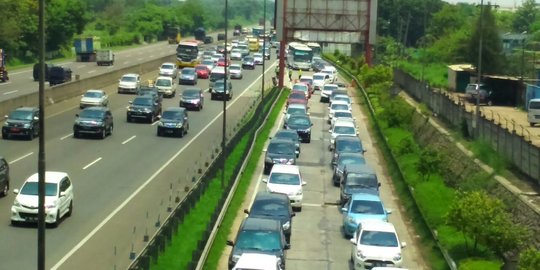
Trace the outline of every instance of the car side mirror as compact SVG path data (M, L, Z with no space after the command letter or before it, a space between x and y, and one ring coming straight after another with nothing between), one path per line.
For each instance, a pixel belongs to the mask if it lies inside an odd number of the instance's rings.
M285 244L284 247L285 251L286 250L290 249L290 244Z
M63 197L66 196L66 192L62 192L64 191L60 192L59 197Z
M75 114L76 117L79 117L79 114Z
M128 101L129 104L132 104L134 102L132 101Z
M351 238L350 241L353 245L357 245L356 244L355 238Z
M392 212L392 210L390 209L386 209L386 213L389 214L393 213Z
M401 244L401 248L405 248L407 246L406 242L402 242Z
M346 213L347 212L347 208L346 207L342 207L344 208L341 208L341 212L343 213Z
M313 126L313 123L311 123L310 126Z
M19 192L19 189L13 189L13 193L16 194L20 193Z
M266 148L261 151L266 152L267 152L267 149Z
M244 211L244 213L249 215L249 210L248 209L244 209L243 213Z
M332 129L330 129L327 131L331 133L332 131Z
M267 183L268 183L268 179L267 178L263 178L262 181L262 182Z
M230 240L227 240L226 243L228 246L234 246L234 242Z
M297 216L296 215L296 213L292 212L291 217Z
M378 187L382 186L381 185L380 181L378 184Z
M305 114L310 115L310 113L308 112ZM313 124L312 123L312 125L313 125Z
M303 186L307 185L307 182L303 181L302 183L302 187Z
M35 116L34 115L33 120L37 121L38 119L39 121L39 117Z
M7 119L8 117L8 115L4 115L4 118Z

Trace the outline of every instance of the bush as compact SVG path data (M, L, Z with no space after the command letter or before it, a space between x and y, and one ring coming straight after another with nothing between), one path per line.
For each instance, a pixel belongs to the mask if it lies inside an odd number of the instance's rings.
M406 127L410 126L412 122L412 118L414 110L404 102L398 99L392 99L387 102L386 107L382 113L381 116L386 122L388 125L388 127Z
M502 264L500 262L496 261L491 261L480 259L467 259L460 263L459 268L457 269L462 270L497 270L501 269Z
M536 270L540 269L540 251L536 250L533 246L524 251L520 254L519 266L519 270Z

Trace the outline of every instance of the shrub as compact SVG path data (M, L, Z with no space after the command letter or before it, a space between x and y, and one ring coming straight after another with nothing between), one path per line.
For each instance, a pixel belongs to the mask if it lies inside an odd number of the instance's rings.
M401 100L397 99L390 99L387 103L383 112L382 112L381 116L387 123L389 127L406 127L411 126L414 109L413 109Z
M460 263L458 270L478 270L480 269L485 270L497 270L501 269L501 263L496 261L491 261L480 259L467 259Z
M519 265L519 270L535 270L540 269L540 251L536 250L535 248L531 247L524 251L520 254Z

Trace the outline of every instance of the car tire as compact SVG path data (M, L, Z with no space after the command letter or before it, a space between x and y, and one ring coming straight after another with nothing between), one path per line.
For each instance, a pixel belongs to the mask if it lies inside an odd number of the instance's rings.
M60 211L58 210L56 215L55 220L52 225L53 228L59 227L58 226L60 222Z
M73 136L75 138L79 138L80 136L79 132L78 131L74 131Z
M182 138L183 138L185 134L185 130L186 129L182 128L179 133L179 137Z
M264 175L268 175L270 172L270 170L265 164L263 168L263 173Z
M132 122L132 120L130 116L127 116L127 120L126 118L127 122Z
M105 139L105 138L107 134L107 132L105 128L104 128L99 135L100 140L101 139Z
M34 129L32 129L29 134L28 136L28 140L30 140L30 141L34 139L34 132L35 134Z
M111 125L108 132L108 135L112 135L113 133L114 125Z
M11 225L15 227L19 226L20 224L20 222L19 221L11 220Z
M490 99L487 103L488 106L492 106L493 104L491 100Z
M9 180L7 180L6 183L3 188L0 195L3 197L6 197L8 195L9 189Z
M309 139L306 139L306 143L310 143L311 141L311 137L311 136L307 138Z
M531 122L532 123L529 123L531 127L534 127L535 124Z
M7 133L8 132L2 132L2 137L5 141L6 140L10 137L9 136Z
M68 211L66 214L67 217L71 217L73 212L73 201L71 201L69 206Z

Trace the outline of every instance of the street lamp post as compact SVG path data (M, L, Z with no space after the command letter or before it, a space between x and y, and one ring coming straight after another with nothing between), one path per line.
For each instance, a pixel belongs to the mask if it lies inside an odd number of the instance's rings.
M264 101L264 97L265 79L265 75L266 49L266 4L266 0L263 1L264 4L263 11L263 53L262 72L262 78L261 97L261 102Z
M225 178L226 156L226 115L227 95L227 91L232 91L228 87L227 83L228 75L228 51L227 47L228 37L228 0L225 0L225 6L224 10L225 16L225 45L224 56L225 62L224 69L225 73L224 80L224 88L223 105L222 139L222 165L221 186L222 190L225 186Z
M479 30L479 47L478 60L477 75L476 98L475 119L474 123L475 135L478 136L479 134L478 127L480 110L479 106L480 102L480 85L482 80L481 75L482 77L482 60L483 38L483 5L483 0L481 0L480 7Z

